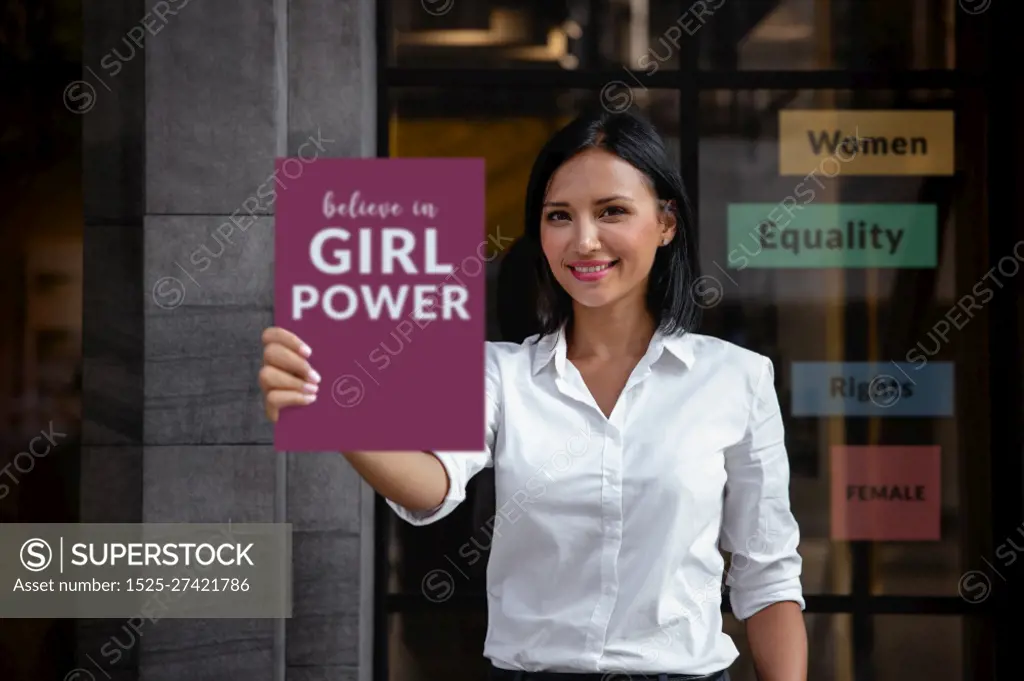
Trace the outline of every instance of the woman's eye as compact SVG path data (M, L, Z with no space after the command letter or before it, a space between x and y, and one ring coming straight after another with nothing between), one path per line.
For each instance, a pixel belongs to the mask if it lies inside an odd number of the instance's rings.
M569 217L566 211L553 211L547 214L546 219L549 221L569 220Z
M613 216L619 216L624 215L628 212L624 208L616 206L609 206L603 211L602 215Z

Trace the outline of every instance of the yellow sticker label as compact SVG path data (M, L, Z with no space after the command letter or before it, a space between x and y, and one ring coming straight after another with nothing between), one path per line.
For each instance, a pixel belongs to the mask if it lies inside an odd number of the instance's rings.
M805 176L812 173L828 177L844 175L921 175L952 175L954 171L954 111L832 110L783 110L779 116L780 176Z

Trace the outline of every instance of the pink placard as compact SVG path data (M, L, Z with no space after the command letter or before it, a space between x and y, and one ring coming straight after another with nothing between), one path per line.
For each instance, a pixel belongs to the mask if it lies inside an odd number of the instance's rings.
M838 540L898 541L940 539L941 497L941 449L937 446L834 446L831 450L831 537Z
M484 445L484 357L486 260L483 159L277 159L279 183L275 228L275 324L294 332L314 350L309 362L322 378L317 400L311 405L283 410L275 430L275 448L289 451L480 450Z

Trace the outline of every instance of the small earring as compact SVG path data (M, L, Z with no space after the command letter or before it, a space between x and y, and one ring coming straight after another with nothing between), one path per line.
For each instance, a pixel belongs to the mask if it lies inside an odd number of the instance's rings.
M662 242L662 245L668 245L669 241L669 239L668 238L664 238Z

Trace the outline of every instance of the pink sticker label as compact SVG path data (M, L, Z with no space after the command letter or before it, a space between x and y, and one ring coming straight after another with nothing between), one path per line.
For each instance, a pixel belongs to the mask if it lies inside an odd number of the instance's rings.
M831 450L831 537L837 540L898 541L940 539L941 497L941 451L939 446L834 446Z
M488 256L484 220L484 163L482 159L408 159L277 159L278 191L275 228L275 324L295 333L313 349L309 362L322 378L314 404L283 410L275 430L275 448L289 451L412 450L474 451L484 448L484 383L485 285Z

